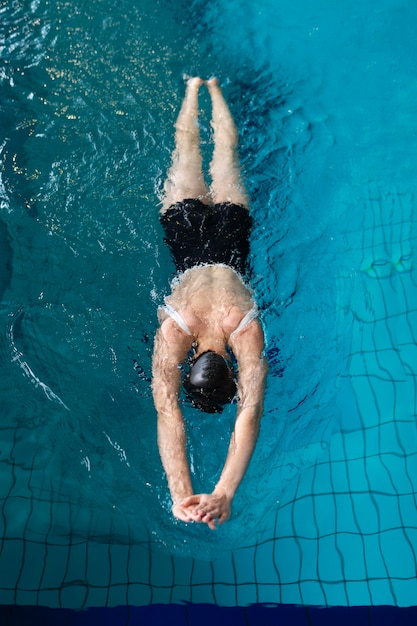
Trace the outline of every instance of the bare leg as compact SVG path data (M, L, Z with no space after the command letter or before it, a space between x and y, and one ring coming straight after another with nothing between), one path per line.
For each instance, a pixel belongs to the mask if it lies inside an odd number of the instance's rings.
M198 91L203 82L201 78L195 77L188 80L184 100L175 125L176 130L175 137L175 149L173 153L172 163L165 185L165 192L161 213L165 212L171 205L185 199L198 198L203 201L207 200L208 192L202 170L202 159L200 151L200 140L198 124Z
M210 170L212 181L210 192L214 203L230 202L248 207L249 203L249 198L242 182L237 151L238 137L237 130L228 106L224 98L217 79L213 78L206 82L212 101L212 126L214 130L214 150Z

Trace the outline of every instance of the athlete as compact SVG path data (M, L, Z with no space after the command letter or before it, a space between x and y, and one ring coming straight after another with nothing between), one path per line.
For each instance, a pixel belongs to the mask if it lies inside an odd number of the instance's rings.
M158 444L173 503L172 512L176 518L185 522L204 522L213 530L230 517L232 500L249 464L257 440L263 409L264 387L267 367L263 353L264 338L252 292L242 279L247 273L247 260L252 219L248 209L249 201L241 179L237 150L238 135L234 122L217 80L213 78L205 82L199 77L188 79L185 96L175 127L175 148L165 187L160 219L178 271L173 283L172 292L158 312L160 324L155 340L153 359L153 397L158 416ZM210 494L194 494L186 452L186 433L179 400L181 384L195 408L211 413L221 412L225 404L236 401L237 415L225 463L218 482ZM198 121L198 92L205 83L211 96L214 149L210 167L211 187L207 187L203 176ZM180 367L192 354L189 372L183 377Z

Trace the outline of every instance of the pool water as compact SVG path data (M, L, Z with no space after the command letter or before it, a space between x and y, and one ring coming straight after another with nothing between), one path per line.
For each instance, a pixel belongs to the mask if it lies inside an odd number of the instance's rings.
M1 499L0 602L72 607L135 605L189 601L232 606L263 602L326 605L414 604L417 591L416 434L415 114L417 83L414 70L416 6L404 0L333 2L327 0L176 2L143 0L30 2L17 0L0 3L2 60L0 226ZM261 435L250 467L235 499L232 520L212 534L204 527L176 522L170 514L170 499L156 444L156 418L150 391L151 357L157 310L175 272L158 223L158 201L173 146L173 125L184 91L184 75L218 76L240 131L241 155L255 219L252 247L253 285L261 308L270 365ZM234 419L233 406L220 417L202 417L183 406L190 439L189 451L196 490L209 490L220 473ZM200 102L204 161L207 165L212 150L208 96L202 91Z

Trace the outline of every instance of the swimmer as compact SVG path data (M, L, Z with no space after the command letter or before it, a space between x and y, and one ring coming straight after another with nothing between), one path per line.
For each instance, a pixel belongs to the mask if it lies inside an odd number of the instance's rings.
M249 199L241 179L237 150L238 136L236 127L217 80L213 78L207 81L194 77L187 81L185 96L175 126L175 147L165 186L160 218L165 234L165 242L171 250L178 273L171 292L158 312L160 326L156 334L153 357L152 391L158 418L158 444L173 503L172 512L176 518L185 522L203 522L212 530L230 518L232 500L249 464L258 436L263 409L264 389L267 367L264 355L264 338L252 292L242 279L247 273L247 261L252 220L249 210ZM194 494L187 457L185 425L179 402L181 383L194 408L209 413L220 413L226 404L235 401L237 408L235 424L224 466L219 479L211 494ZM214 147L210 168L211 184L208 189L203 175L198 122L198 93L204 83L211 97ZM190 369L182 381L181 364L185 363L192 352ZM232 365L231 352L237 363L237 369Z

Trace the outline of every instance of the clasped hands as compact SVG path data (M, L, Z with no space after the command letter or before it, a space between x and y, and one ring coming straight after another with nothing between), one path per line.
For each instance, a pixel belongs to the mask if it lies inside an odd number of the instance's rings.
M206 523L210 529L216 530L216 521L220 525L229 519L231 514L231 500L226 494L213 492L212 494L198 494L192 495L174 504L172 508L173 515L178 519L185 522L199 522Z

